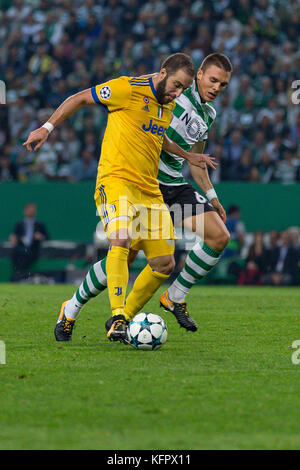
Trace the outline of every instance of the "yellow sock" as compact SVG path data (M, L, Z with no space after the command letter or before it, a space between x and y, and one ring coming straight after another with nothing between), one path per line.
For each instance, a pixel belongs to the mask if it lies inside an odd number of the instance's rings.
M152 270L148 263L147 265L135 280L132 290L128 296L126 300L125 313L128 319L132 319L135 315L146 303L154 294L160 286L169 276Z
M108 252L106 264L107 279L107 283L109 298L113 315L120 314L124 307L125 298L129 275L128 270L128 265L127 260L129 252L129 249L123 247L117 246L112 246Z

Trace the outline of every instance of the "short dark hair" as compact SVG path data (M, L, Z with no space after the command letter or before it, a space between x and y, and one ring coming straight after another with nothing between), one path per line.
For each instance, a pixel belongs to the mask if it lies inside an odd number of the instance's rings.
M230 205L227 210L227 215L231 215L238 212L240 213L240 207L236 205Z
M214 65L222 69L227 72L232 72L233 68L230 59L225 55L221 53L212 53L205 57L200 66L200 69L204 72L209 66Z
M163 62L160 69L164 68L166 69L167 75L171 75L175 73L180 69L184 69L188 75L192 76L193 78L196 72L195 67L191 58L188 54L182 53L174 53L166 58Z

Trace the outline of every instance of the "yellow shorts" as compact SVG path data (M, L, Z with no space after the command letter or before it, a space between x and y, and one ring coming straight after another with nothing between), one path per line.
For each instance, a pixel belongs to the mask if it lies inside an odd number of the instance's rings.
M156 196L145 194L138 187L116 178L107 179L96 188L95 195L96 205L108 238L112 239L116 231L123 228L128 230L132 241L131 248L135 250L141 249L146 253L147 258L162 255L174 253L174 241L176 238L172 221L169 211L163 200L162 195Z

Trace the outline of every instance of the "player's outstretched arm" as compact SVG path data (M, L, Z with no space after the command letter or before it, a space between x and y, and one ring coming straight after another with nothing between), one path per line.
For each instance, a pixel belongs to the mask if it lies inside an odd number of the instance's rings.
M32 150L38 150L44 143L47 139L50 132L59 124L64 120L75 113L79 109L83 106L88 105L96 105L91 93L91 89L87 89L78 93L67 98L56 110L45 125L35 130L30 133L28 138L23 144L30 153ZM35 144L34 148L31 147Z
M212 184L208 172L207 167L204 163L204 167L197 167L192 165L188 162L190 170L191 175L196 183L200 188L205 195L216 210L224 223L226 222L226 213L223 207L219 201L217 194ZM205 141L197 142L192 148L192 152L203 153L205 146Z
M181 157L185 159L192 165L203 168L205 163L209 165L211 168L215 169L218 165L215 161L215 157L211 157L207 154L203 154L190 152L187 152L170 139L165 135L164 138L162 149L168 152L168 153L172 153Z

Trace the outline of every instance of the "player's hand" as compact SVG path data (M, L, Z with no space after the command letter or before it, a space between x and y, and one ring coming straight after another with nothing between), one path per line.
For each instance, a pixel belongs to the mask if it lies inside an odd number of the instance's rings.
M226 213L223 207L220 203L218 199L216 198L215 198L211 200L210 203L216 210L224 223L226 222Z
M47 139L49 134L49 132L46 128L42 127L31 132L26 142L23 143L23 146L26 146L26 149L30 152L32 151L32 143L36 143L35 147L33 149L35 151L39 149L44 143Z
M215 162L215 158L210 156L209 154L189 153L189 156L188 160L192 165L197 166L203 169L205 169L205 164L209 165L211 168L215 170L218 165L219 164Z
M17 246L18 242L17 236L15 234L11 234L9 240L12 246L15 246L13 247Z

